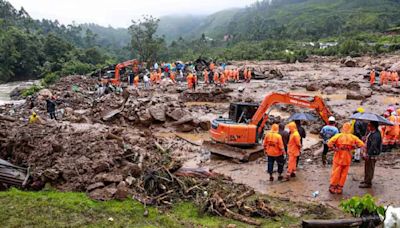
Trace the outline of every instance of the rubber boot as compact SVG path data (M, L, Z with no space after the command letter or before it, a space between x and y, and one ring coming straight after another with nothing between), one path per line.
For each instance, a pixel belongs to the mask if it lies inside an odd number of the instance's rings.
M335 194L336 192L336 186L332 185L330 185L329 190L329 191L331 194Z
M336 188L336 194L342 194L343 192L343 186L339 186L339 184Z
M278 179L280 182L281 180L282 182L283 178L282 174L279 174Z
M271 182L274 181L274 176L273 178L272 174L270 174L270 178L269 179Z

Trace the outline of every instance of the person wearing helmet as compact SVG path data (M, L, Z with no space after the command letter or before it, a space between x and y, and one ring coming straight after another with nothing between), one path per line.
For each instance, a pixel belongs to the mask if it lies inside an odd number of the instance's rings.
M363 140L364 142L365 140L365 135L366 137L368 123L365 122L360 120L356 120L354 123L354 135ZM353 162L360 162L361 156L361 149L359 148L358 147L355 151ZM364 108L360 107L356 109L357 113L363 113L365 112Z
M320 134L323 140L323 145L322 162L324 166L326 165L327 161L327 154L329 150L329 148L327 144L330 139L334 136L339 133L339 131L337 127L334 125L336 125L336 121L335 117L331 116L328 120L329 121L328 125L325 126L321 129Z
M278 124L273 124L271 130L271 131L266 134L263 142L264 152L268 159L267 168L267 170L270 176L270 181L274 180L273 174L273 170L275 161L277 162L278 168L278 180L282 180L283 176L282 175L285 161L284 158L284 144L282 138L282 137L279 133L279 128Z
M364 146L364 142L363 142L357 137L351 134L351 123L345 123L342 129L342 133L337 134L328 141L327 146L333 149L335 153L333 160L332 172L331 177L330 183L329 192L333 194L342 194L344 185L345 183L350 166L352 157L351 152L354 148L360 148Z

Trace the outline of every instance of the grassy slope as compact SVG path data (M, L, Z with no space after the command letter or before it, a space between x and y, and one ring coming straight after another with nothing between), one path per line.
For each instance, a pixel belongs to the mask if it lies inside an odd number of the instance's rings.
M198 209L191 203L181 203L177 204L170 210L163 212L158 209L151 207L149 209L149 217L143 217L144 209L143 205L134 200L100 202L92 201L83 193L64 193L52 191L30 192L25 192L14 189L0 193L0 227L110 227L213 227L223 227L230 223L235 224L239 227L248 227L245 224L224 218L200 214ZM298 224L300 220L284 215L276 221L270 220L263 220L265 227L286 227L291 224ZM111 216L115 221L107 221Z

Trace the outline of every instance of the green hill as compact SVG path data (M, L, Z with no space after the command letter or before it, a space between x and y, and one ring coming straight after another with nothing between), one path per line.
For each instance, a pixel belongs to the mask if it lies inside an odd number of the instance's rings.
M228 33L234 35L237 40L264 40L270 38L311 39L318 39L333 36L341 35L345 33L368 32L381 32L391 27L400 25L400 0L290 0L274 0L270 1L261 1L243 9L224 10L208 16L191 21L189 17L180 19L172 16L161 18L159 31L161 35L170 32L174 35L167 35L168 39L176 39L181 36L185 38L198 38L203 33L212 38L217 39L222 39L223 35ZM170 30L175 24L177 28ZM173 21L179 20L179 24ZM164 25L168 25L167 29Z

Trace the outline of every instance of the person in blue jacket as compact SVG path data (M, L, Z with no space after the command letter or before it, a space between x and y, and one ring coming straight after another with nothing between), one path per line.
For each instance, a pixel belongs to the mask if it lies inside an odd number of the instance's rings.
M324 166L326 165L327 161L327 154L329 150L329 148L327 144L329 140L330 139L334 136L339 133L339 131L337 127L334 125L336 125L336 121L335 117L331 116L328 120L329 120L329 124L323 127L320 132L320 136L322 137L323 141L323 145L322 162Z

